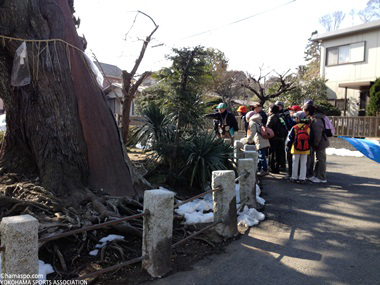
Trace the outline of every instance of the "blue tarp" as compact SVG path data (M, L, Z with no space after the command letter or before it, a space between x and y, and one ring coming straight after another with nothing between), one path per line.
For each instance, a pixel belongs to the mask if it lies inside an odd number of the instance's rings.
M340 136L340 138L342 138L347 141L351 144L359 151L364 155L369 158L379 163L380 163L380 142L376 142L371 140L366 139L362 139L352 138Z

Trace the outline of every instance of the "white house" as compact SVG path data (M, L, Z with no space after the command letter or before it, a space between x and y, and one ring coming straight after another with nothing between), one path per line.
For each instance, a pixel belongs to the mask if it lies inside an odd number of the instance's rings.
M380 77L380 20L363 24L322 34L315 34L311 39L321 43L320 76L327 79L328 93L328 98L331 103L339 108L348 116L365 116L369 95L369 90L374 81Z

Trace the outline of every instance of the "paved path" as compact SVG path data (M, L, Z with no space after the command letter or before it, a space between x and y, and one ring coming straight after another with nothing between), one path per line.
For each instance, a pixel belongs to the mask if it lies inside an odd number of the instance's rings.
M147 283L156 285L167 284L196 285L223 284L303 284L380 284L380 165L366 158L328 156L328 183L324 185L309 184L301 185L283 181L279 175L265 178L263 182L263 197L268 201L265 208L266 220L246 232L242 238L232 243L223 254L212 256L199 262L189 271L177 273L162 279Z

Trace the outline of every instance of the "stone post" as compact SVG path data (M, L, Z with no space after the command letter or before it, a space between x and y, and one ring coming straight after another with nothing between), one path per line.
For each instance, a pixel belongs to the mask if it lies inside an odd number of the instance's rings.
M245 148L244 153L244 158L252 158L254 160L254 164L257 171L258 159L258 152L256 151L250 150L246 150Z
M244 152L242 150L244 146L245 145L241 142L237 140L234 143L234 157L235 163L237 163L239 159L244 158Z
M239 159L238 164L238 176L243 175L246 171L250 173L248 176L241 177L239 181L240 189L240 203L243 203L248 197L249 199L244 203L252 207L257 207L256 198L256 174L257 166L255 166L253 158L246 158L244 159Z
M0 223L1 245L5 247L5 249L2 255L2 265L3 281L4 283L15 282L14 284L18 284L17 282L24 282L26 284L34 284L38 279L39 266L38 261L38 220L29 215L22 215L18 216L4 217Z
M255 145L251 145L245 144L244 147L244 151L256 151L256 146Z
M144 192L144 211L149 213L144 217L143 226L143 242L142 249L143 255L147 255L147 258L142 263L143 268L153 277L160 277L168 273L171 269L171 255L173 223L174 193L167 190L149 190Z
M214 210L214 221L218 221L223 219L223 222L215 226L215 230L222 236L227 237L234 237L237 233L237 214L236 201L235 174L233 170L225 170L221 171L212 171L212 188L216 188L218 186L222 186L223 190L221 191L213 192Z
M230 145L231 145L233 139L231 138L224 138L224 143Z

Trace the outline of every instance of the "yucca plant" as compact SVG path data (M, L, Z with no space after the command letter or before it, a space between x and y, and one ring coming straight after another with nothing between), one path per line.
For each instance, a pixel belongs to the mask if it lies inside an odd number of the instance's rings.
M215 134L208 132L203 132L191 137L186 141L185 154L187 158L185 168L183 172L190 177L190 185L200 187L202 190L206 183L211 180L212 171L233 169L233 150L229 144L224 143L222 139L216 138Z
M142 115L143 125L133 128L130 136L127 142L128 147L129 146L135 145L140 142L146 149L150 145L153 147L164 142L169 140L174 134L174 126L169 116L165 115L161 110L156 104L151 104L142 110Z

